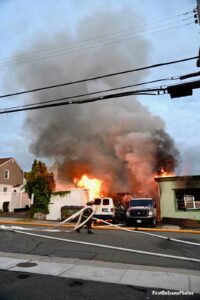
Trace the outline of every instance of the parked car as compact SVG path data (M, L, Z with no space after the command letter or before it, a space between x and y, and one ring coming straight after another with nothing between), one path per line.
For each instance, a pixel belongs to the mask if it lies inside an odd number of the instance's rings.
M98 219L105 220L111 220L113 224L114 223L119 223L124 221L125 219L125 211L121 205L119 204L121 203L115 203L113 199L114 198L106 197L97 197L99 198L95 198L94 201L93 207L95 211L94 217Z
M154 199L150 198L135 198L130 200L128 204L128 208L126 212L126 223L128 226L133 225L150 225L153 227L157 226L156 225L156 219L157 211Z

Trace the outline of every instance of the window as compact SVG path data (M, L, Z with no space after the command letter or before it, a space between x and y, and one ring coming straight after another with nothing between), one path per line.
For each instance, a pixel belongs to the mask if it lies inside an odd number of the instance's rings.
M184 198L184 203L186 208L196 208L195 203L195 199L193 195L184 195L184 196L183 200Z
M100 205L101 203L101 199L100 198L96 198L94 201L94 205Z
M109 205L110 203L109 199L105 198L103 200L103 205Z
M4 179L9 179L9 170L4 170Z
M7 187L3 187L3 192L7 192Z
M200 209L200 188L191 188L189 189L179 189L175 190L176 206L177 209L179 210L183 210Z
M153 199L133 199L131 200L130 201L129 206L132 207L142 206L153 207Z

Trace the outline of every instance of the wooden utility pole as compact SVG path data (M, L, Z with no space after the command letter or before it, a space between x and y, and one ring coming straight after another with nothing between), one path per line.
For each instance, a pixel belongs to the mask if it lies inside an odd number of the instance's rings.
M199 22L199 26L200 24L200 0L197 0L197 11Z
M200 0L197 0L197 11L198 23L200 26ZM197 61L197 67L200 67L200 47L199 49L199 57Z

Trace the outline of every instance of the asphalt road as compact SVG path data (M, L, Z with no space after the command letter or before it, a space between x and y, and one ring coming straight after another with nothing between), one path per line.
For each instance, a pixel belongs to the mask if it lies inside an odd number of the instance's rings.
M75 258L89 260L114 262L150 266L155 266L171 268L198 270L200 269L200 262L193 262L157 256L129 252L124 250L110 249L87 244L73 243L69 241L51 239L54 237L61 239L67 239L79 242L83 242L151 252L156 254L160 253L170 255L199 259L199 246L183 244L146 235L136 232L131 233L118 230L100 230L93 228L94 234L89 235L84 228L81 233L71 232L61 232L27 231L27 233L43 235L41 237L29 235L7 230L0 230L0 251L5 252L28 254L56 257ZM156 299L159 297L153 295L150 288L116 284L76 279L63 278L51 276L20 272L0 270L0 300L34 300L39 299L46 300L67 299L71 300L98 299L104 300L112 298L116 300L137 299ZM200 235L196 234L174 233L158 233L158 235L172 237L191 242L200 243ZM182 299L183 296L164 296L165 299ZM185 296L184 299L199 299L199 295ZM48 239L43 236L49 237Z
M200 268L200 263L169 258L117 250L112 249L108 249L101 247L68 242L58 240L48 239L41 237L26 235L10 231L0 230L0 251L6 252L32 254L36 255L72 258L76 258L88 260L106 261L132 264L184 269L199 270ZM53 233L30 231L33 233L60 238L111 246L151 252L157 254L157 253L185 257L199 259L199 253L200 247L198 246L182 244L167 240L162 239L133 232L133 233L115 230L101 230L93 229L94 235L89 235L84 228L80 234L73 232L69 233L63 232ZM195 234L157 233L160 235L173 237L188 241L195 242L200 244L200 235Z

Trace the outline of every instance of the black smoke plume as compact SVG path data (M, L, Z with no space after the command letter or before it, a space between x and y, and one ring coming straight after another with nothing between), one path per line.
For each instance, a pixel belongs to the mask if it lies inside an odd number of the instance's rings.
M139 102L136 96L126 98L116 99L81 105L63 106L59 108L51 108L38 110L27 113L25 127L30 135L30 141L29 150L38 158L51 158L59 160L56 180L72 184L74 177L80 178L84 173L104 180L103 188L105 192L115 191L122 192L134 192L150 194L152 190L153 176L163 168L169 172L174 170L178 162L179 154L173 141L165 131L165 124L160 118L151 114L148 109ZM81 20L77 25L72 35L68 30L58 33L50 37L41 33L40 37L30 41L30 45L16 55L24 55L28 51L35 53L47 53L41 58L30 60L25 64L17 65L12 75L13 80L22 88L27 89L76 80L143 66L148 63L148 55L150 48L148 42L138 35L128 41L123 41L123 31L141 25L142 20L128 9L118 11L99 11ZM74 85L69 87L57 88L31 94L24 101L35 102L76 95L108 88L140 82L145 79L146 71L104 79L93 82ZM47 52L47 49L54 49L54 52Z

